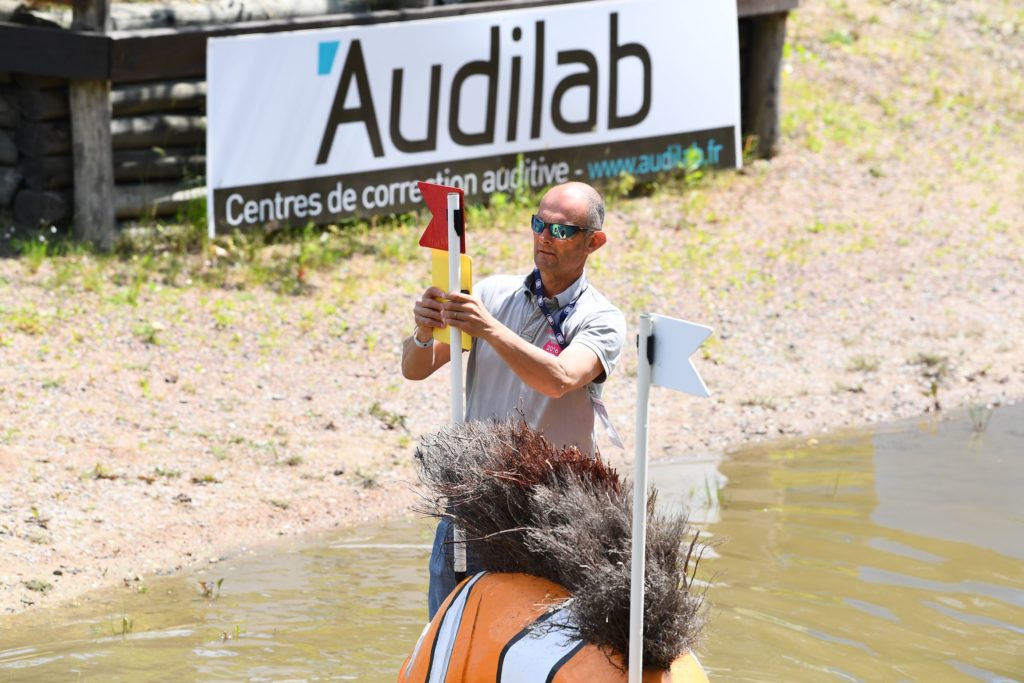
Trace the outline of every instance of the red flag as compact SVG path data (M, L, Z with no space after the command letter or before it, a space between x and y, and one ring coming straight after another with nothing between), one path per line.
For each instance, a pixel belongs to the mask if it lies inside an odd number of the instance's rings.
M431 220L419 241L420 246L447 251L448 247L447 202L447 194L454 192L459 194L459 208L456 214L456 231L460 238L460 253L466 253L464 207L464 193L462 189L419 181L418 187L431 214Z

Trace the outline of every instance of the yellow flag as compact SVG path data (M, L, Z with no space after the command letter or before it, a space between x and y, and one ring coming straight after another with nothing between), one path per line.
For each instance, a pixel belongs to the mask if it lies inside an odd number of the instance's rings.
M430 249L432 260L432 284L446 292L449 288L449 273L448 252L443 250ZM472 265L471 258L465 254L461 254L460 277L460 289L471 294L472 276ZM434 328L434 338L438 343L450 344L450 333L447 327L443 328ZM463 331L462 336L462 349L468 351L471 347L472 337Z

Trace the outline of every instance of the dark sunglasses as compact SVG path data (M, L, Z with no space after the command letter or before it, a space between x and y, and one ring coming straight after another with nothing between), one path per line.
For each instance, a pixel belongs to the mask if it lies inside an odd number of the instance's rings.
M536 215L533 215L531 225L533 232L539 235L543 233L545 228L548 228L553 238L559 240L567 240L573 237L578 231L591 232L596 232L596 229L558 223L546 223Z

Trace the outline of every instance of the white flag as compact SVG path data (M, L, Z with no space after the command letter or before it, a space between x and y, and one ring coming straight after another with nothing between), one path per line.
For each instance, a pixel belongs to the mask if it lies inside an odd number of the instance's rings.
M706 326L651 313L652 327L652 334L648 342L648 349L653 344L653 362L651 366L651 384L706 398L710 395L708 389L689 358L713 332L712 328Z

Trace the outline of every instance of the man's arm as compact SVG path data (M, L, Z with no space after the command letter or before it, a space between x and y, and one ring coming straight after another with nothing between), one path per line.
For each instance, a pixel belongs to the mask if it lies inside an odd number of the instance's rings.
M552 398L558 398L591 382L603 373L603 367L595 351L581 344L571 344L557 357L528 343L493 317L476 297L454 292L447 295L449 301L442 305L442 318L444 322L487 342L524 383L536 391Z
M426 343L431 342L434 328L443 328L442 305L437 299L445 294L438 287L429 287L414 305L414 319L416 326L412 335L403 341L402 358L402 374L406 379L419 380L427 378L450 360L450 345L430 343L427 348L415 345L414 338L421 342Z

